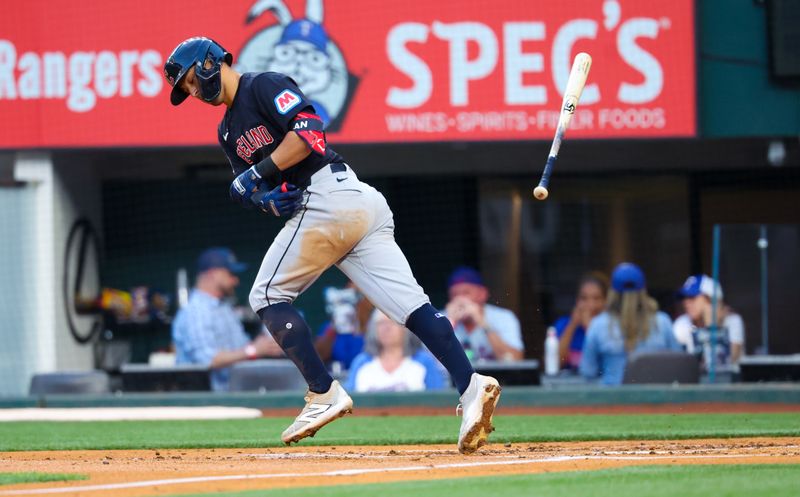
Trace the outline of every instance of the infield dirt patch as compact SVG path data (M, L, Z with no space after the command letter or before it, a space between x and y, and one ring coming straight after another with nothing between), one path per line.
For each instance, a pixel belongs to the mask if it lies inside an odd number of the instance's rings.
M5 471L31 471L89 474L89 481L16 485L0 488L0 496L25 495L35 488L37 495L88 496L149 496L275 488L466 477L470 476L586 470L645 464L719 464L800 463L800 438L753 438L668 441L624 441L602 442L491 444L472 456L459 455L454 445L342 446L242 449L22 452L0 453L0 466Z

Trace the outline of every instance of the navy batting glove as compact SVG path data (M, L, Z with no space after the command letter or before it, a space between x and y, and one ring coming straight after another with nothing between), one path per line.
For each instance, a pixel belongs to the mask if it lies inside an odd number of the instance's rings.
M238 175L231 184L229 193L232 200L245 207L249 208L252 204L252 197L258 190L262 183L262 177L256 170L254 166Z
M302 206L303 192L294 185L288 183L284 183L267 192L259 192L252 196L251 201L257 205L260 209L277 217L286 216L290 216Z

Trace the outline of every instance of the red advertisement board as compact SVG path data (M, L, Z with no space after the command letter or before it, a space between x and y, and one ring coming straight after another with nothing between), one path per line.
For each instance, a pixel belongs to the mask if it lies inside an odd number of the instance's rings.
M328 136L333 143L551 139L556 125L563 91L574 54L584 51L594 56L592 70L569 132L571 138L689 137L695 134L694 6L691 0L661 2L626 0L485 0L463 1L370 0L114 1L33 0L19 3L0 18L0 148L215 145L215 129L224 110L190 101L174 109L168 102L169 89L162 75L163 61L178 42L193 35L213 37L235 55L235 67L241 71L277 70L292 75L328 122Z

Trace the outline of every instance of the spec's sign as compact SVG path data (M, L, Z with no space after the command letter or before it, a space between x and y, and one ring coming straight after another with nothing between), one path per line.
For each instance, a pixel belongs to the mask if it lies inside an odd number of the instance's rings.
M0 21L0 148L111 146L176 146L216 144L215 131L223 110L191 101L173 109L168 100L170 87L162 75L163 62L178 41L201 34L214 38L234 54L237 71L279 71L293 76L325 121L332 142L378 142L552 139L573 55L584 50L594 57L593 69L570 128L570 138L694 136L695 132L695 78L693 0L654 2L615 0L523 0L433 1L403 0L235 0L221 8L218 0L131 1L107 2L98 1L31 0L6 11Z

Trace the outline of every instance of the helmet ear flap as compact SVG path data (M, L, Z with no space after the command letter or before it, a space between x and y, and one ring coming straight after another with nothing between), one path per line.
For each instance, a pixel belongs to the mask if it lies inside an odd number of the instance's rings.
M221 60L215 60L210 53L204 60L197 60L195 67L195 74L199 85L200 95L203 100L207 102L211 102L215 100L221 92ZM208 62L211 62L210 67L206 68Z

